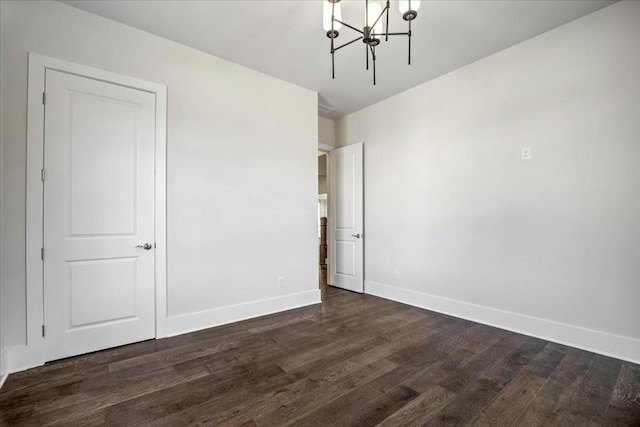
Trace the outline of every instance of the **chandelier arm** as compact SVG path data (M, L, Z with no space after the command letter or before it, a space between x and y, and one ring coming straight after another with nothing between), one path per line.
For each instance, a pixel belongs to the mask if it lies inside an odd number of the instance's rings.
M366 70L369 70L369 45L365 45L366 57Z
M410 19L408 26L409 24L408 39L408 65L411 65L411 35L412 37L411 30L411 21Z
M369 46L369 48L371 51L372 58L373 62L373 85L376 85L376 62L375 47L371 46Z
M362 36L359 37L348 42L344 44L333 49L335 51L336 51L357 41L361 40L364 37Z
M334 43L334 38L331 38L331 57L332 65L332 79L335 79L335 57L334 52L335 54Z
M359 30L359 29L352 26L344 22L337 19L335 19L335 22L337 22L355 31L356 31L361 34L364 34L362 30Z
M385 13L387 11L388 11L388 6L385 6L385 7L377 18L372 25L369 26L372 28L374 28L377 23ZM387 14L387 22L388 20L388 13Z
M387 0L386 9L387 9L386 20L386 32L385 41L388 41L389 31L389 14L388 12L390 8L390 0Z
M409 32L405 32L399 33L399 32L397 33L388 33L389 36L407 36L411 34Z

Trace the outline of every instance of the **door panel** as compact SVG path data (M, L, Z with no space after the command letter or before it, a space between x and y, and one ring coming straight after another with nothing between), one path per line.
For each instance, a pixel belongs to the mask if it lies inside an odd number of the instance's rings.
M344 241L336 240L334 248L335 248L335 274L344 276L355 277L356 269L355 263L356 257L356 244L352 241Z
M135 139L136 105L128 102L124 102L96 94L89 94L70 90L68 93L72 120L69 145L70 153L70 173L71 183L70 206L71 236L89 235L130 234L135 233L136 143ZM94 120L95 117L105 117L109 120ZM95 191L96 185L100 185L100 191Z
M356 171L356 153L344 153L342 154L336 153L335 158L335 167L336 197L335 228L340 229L352 230L356 228L355 186L356 181L355 176Z
M136 258L125 258L121 259L89 260L67 262L68 272L70 304L70 323L68 329L84 327L89 325L106 324L136 317Z
M329 195L329 274L328 280L331 285L362 293L364 289L363 254L364 247L363 240L363 144L359 143L330 151L329 157L330 188Z
M153 338L155 329L154 253L135 246L154 242L154 190L155 96L150 93L84 77L51 70L46 70L45 136L44 231L44 276L45 360L52 360Z

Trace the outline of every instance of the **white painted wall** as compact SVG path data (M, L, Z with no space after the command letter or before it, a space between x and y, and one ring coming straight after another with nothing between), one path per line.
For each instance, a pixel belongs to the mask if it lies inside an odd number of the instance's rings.
M3 316L4 310L2 309L3 305L3 300L2 296L3 292L2 278L3 264L3 253L2 242L4 241L3 226L4 223L2 210L3 204L3 170L4 172L3 149L2 138L0 137L0 388L5 380L7 375L3 327L4 323ZM3 50L3 40L4 26L0 26L0 54ZM1 135L3 127L2 101L0 104L0 134ZM4 74L4 61L0 61L0 76ZM2 80L0 77L0 101L3 96L3 89ZM0 9L0 16L2 11Z
M3 254L4 230L3 200L4 174L4 161L2 137L2 131L4 128L3 102L1 102L4 94L3 82L1 76L5 75L5 61L2 61L0 56L0 388L6 379L7 371L7 360L5 351L6 347L4 343L4 323L5 311L3 308L3 298L4 288L3 284L4 258ZM4 50L4 25L0 25L0 55ZM0 22L2 18L2 6L0 3Z
M327 168L327 163L328 155L324 154L318 156L318 194L326 194L328 191Z
M6 347L25 346L25 198L27 55L30 51L165 85L168 89L168 304L172 333L179 333L258 314L319 301L317 261L317 154L318 141L317 94L313 92L164 39L56 2L2 2L1 6L2 24L2 123L1 142L3 151L2 186L2 314ZM276 285L278 276L285 276L286 286L279 290Z
M320 148L324 150L329 150L336 147L336 121L332 119L318 116L318 141L321 147ZM328 191L328 183L326 173L327 156L320 156L318 159L318 167L319 171L318 182L318 194L326 194Z
M640 362L640 54L640 1L620 2L341 119L338 124L339 146L365 141L365 249L367 289L372 293ZM520 149L532 147L532 160L520 161ZM394 269L400 272L400 280L394 280Z
M318 140L319 144L330 147L336 147L336 121L332 119L318 116Z

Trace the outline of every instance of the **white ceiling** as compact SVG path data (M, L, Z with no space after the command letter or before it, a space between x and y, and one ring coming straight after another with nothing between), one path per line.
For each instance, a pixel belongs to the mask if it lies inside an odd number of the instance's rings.
M377 48L377 85L373 87L371 71L365 71L365 49L362 41L346 47L336 54L336 79L331 79L330 43L322 27L322 2L318 0L281 0L153 1L63 0L67 4L172 40L318 92L320 103L336 110L320 113L327 117L336 118L360 109L609 5L615 2L598 0L424 1L413 24L413 39L412 66L407 66L407 39L401 36L392 37ZM343 21L358 27L362 25L364 0L342 0ZM390 32L405 32L407 27L397 8L397 0L391 0ZM357 33L343 27L337 43L344 43L357 37Z

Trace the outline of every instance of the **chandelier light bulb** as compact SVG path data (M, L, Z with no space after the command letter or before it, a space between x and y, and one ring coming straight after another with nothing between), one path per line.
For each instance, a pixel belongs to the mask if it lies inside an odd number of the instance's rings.
M342 20L341 9L341 3L339 2L333 3L328 0L323 0L323 27L325 31L329 32L332 28L332 7L333 9L333 13L336 20ZM342 28L342 24L336 21L333 24L333 29L337 31Z
M417 15L417 11L419 10L421 1L419 0L399 0L399 9L403 16L403 20L409 21L415 19Z
M376 2L371 2L368 6L368 18L366 22L371 27L381 14L383 9L381 4ZM383 20L384 19L380 18L372 29L372 33L380 35L384 32L383 25Z

